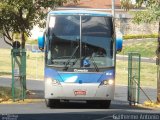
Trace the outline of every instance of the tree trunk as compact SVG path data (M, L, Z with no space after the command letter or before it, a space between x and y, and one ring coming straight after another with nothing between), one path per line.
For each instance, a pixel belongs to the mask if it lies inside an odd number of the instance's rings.
M26 48L25 47L25 43L26 41L24 32L21 32L21 40L22 44L21 42L22 46L22 49Z
M160 23L159 21L159 25L158 36L158 42L157 55L158 59L157 57L157 69L158 67L157 72L157 102L160 103Z

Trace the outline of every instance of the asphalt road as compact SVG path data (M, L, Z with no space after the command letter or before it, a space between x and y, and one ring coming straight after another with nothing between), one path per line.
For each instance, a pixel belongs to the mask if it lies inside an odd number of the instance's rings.
M128 106L128 104L122 102L116 101L118 102L114 101L113 102L110 108L111 109L100 109L95 106L89 106L83 103L68 103L70 104L65 103L58 107L50 109L45 106L44 102L39 102L32 104L18 104L4 105L6 104L0 105L0 109L1 117L0 115L1 120L3 117L11 116L12 118L17 117L18 119L19 120L109 120L114 119L119 116L122 117L122 116L126 116L126 119L122 118L121 119L125 120L129 120L128 117L130 117L130 118L134 116L139 120L141 114L145 115L156 116L156 118L160 119L160 115L158 114L160 111L156 110L148 109L147 108L133 107Z
M43 90L44 92L44 84L42 80L27 80L27 89L28 89L36 93L36 95L30 97L37 98L41 98L43 99L44 94ZM121 85L116 85L115 90L115 98L116 100L127 101L127 93L128 89L127 86ZM145 92L149 97L151 100L156 101L156 95L157 91L156 88L142 87ZM11 82L12 84L11 78L6 78L0 77L0 85L3 86L10 86L11 88ZM140 93L140 103L142 103L147 100L148 100L147 98L141 90Z
M155 63L156 65L156 58L151 58L141 57L141 62ZM119 60L128 61L128 56L126 55L118 55L117 53L116 57L118 61Z
M159 120L160 118L160 109L151 109L134 106L129 106L127 99L127 86L116 85L115 96L115 100L111 102L111 107L108 109L102 109L95 105L89 105L82 102L76 102L66 103L64 102L54 108L47 108L44 101L43 97L44 95L43 91L44 89L43 85L43 81L33 80L27 80L27 86L31 91L36 93L35 95L31 95L30 98L38 98L42 99L42 101L34 103L26 104L0 104L0 120L7 120L11 119L18 120L66 120L109 120L115 119L124 120L128 120L134 117L134 118L138 120L146 116L142 116L144 115L151 115L148 117L153 117L154 114L154 118ZM7 78L0 78L0 85L3 86L10 86L11 84L11 79ZM156 90L151 88L145 88L145 90L148 90L148 94L151 98L152 100L156 98ZM147 100L147 98L141 93L140 97L140 101L141 103L145 100Z

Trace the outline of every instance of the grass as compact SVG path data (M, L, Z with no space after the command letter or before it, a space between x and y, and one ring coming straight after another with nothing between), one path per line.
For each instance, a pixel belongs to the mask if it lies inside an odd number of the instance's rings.
M28 78L43 79L44 73L44 54L42 53L33 53L29 51L27 53L27 76Z
M11 88L9 87L0 87L0 103L4 101L8 101L11 97Z
M5 101L9 101L12 97L12 91L11 87L8 87L0 86L0 103L4 102ZM15 85L14 94L15 101L17 101L21 100L22 96L22 91L20 87Z
M28 44L33 45L31 44L36 45L38 44L38 42L35 38L35 40L29 40L29 38L26 42L26 44Z
M145 86L152 87L156 88L157 84L157 65L156 67L155 63L147 63L143 62L142 61L141 66L140 77L141 75L140 82L141 86ZM127 85L128 83L128 62L126 61L121 61L117 60L116 75L116 84L120 84Z
M43 55L44 57L43 53L33 53L29 51L27 51L27 61L26 66L27 66L26 70L27 78L38 79L43 79L43 74L44 76L43 72L44 62ZM12 73L11 58L11 50L7 49L0 49L1 53L0 51L0 76L7 76L11 77Z
M148 38L158 38L158 34L156 33L154 34L131 34L123 35L123 39L127 40L130 39L135 39Z
M14 104L12 103L16 104L15 103L18 104L16 103L20 104L24 104L37 102L44 101L41 99L28 99L28 98L24 100L24 101L20 99L16 99L14 103L13 101L11 98L12 98L11 87L4 87L0 86L0 104Z
M122 52L119 54L123 55L121 54L127 55L128 53L129 52L133 52L131 51L135 52L139 52L140 53L142 57L147 57L154 58L156 55L155 51L156 51L157 46L157 42L155 41L149 41L151 42L145 41L147 42L142 42L138 43L130 44L124 46Z
M9 75L10 77L11 73L11 53L9 49L0 49L1 53L0 51L0 76L4 75L7 76Z

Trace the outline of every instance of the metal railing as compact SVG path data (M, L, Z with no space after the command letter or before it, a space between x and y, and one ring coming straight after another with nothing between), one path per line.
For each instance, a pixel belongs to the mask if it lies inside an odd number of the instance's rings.
M27 90L26 85L26 53L25 49L13 49L11 50L12 60L12 97L13 101L20 100L24 100L26 96L26 88Z
M139 103L140 87L140 67L141 59L141 55L138 53L130 52L132 53L128 53L128 57L129 55L128 60L128 100L130 105L132 105L132 102L135 106L136 103Z

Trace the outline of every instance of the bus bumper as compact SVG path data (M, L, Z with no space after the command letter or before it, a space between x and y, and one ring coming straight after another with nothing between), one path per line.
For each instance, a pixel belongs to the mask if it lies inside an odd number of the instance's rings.
M62 83L58 85L48 84L45 83L45 99L52 99L69 100L113 100L114 98L115 85L100 85L97 83L85 83L81 84L75 83Z

